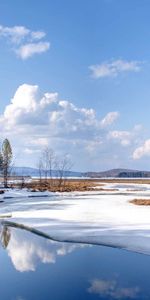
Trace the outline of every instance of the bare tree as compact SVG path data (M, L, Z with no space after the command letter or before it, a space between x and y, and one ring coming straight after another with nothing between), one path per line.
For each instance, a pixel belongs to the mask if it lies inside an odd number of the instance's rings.
M23 175L21 175L21 183L20 186L22 190L25 186L25 176Z
M43 171L44 173L45 184L46 182L47 184L47 179L50 178L50 183L52 186L53 180L53 169L55 165L55 158L56 158L54 150L48 147L46 147L42 152L42 153L39 159L38 166L40 182L41 182Z
M43 162L42 157L40 157L38 163L37 164L39 176L39 180L40 186L42 183L42 176L44 167L43 166Z
M63 185L65 185L67 177L67 173L71 170L72 166L72 163L68 155L69 154L65 154L63 157L59 158L57 158L56 163L57 172L58 176L58 185L60 189Z
M48 147L46 147L42 152L42 158L43 168L45 180L45 182L47 182L48 174L49 165L48 162Z
M53 149L49 148L47 148L47 152L48 166L49 176L52 180L53 175L52 171L53 171L55 164L56 156Z
M3 169L3 157L1 151L0 153L0 175L2 175Z

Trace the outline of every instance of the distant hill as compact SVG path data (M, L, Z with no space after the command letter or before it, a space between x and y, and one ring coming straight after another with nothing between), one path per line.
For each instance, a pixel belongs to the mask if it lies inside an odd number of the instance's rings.
M123 178L145 178L150 177L150 171L144 171L125 169L120 169L113 169L105 171L95 172L87 172L83 173L83 172L70 171L66 171L65 174L66 177L80 177L99 178L106 178L110 177ZM37 168L25 167L14 167L11 174L19 176L24 176L39 177L39 172ZM58 171L57 170L53 170L52 172L52 176L55 177L59 176L58 175ZM42 176L44 176L44 169L42 172Z
M125 178L139 178L150 177L150 171L141 171L137 170L123 169L111 169L111 170L99 172L88 172L84 173L84 176L94 178L110 177Z
M26 176L37 177L39 176L39 172L37 168L25 167L15 167L13 168L11 173L14 175L21 176ZM66 177L81 177L82 175L82 173L80 172L70 171L66 171L65 174ZM52 172L52 176L56 177L58 176L58 172L57 170L53 170ZM42 172L42 176L44 176L44 169Z

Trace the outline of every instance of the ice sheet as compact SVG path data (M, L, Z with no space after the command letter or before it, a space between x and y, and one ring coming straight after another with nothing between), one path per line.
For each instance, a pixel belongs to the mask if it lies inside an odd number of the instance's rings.
M26 191L9 191L5 194L0 196L1 198L5 197L4 202L0 204L0 214L10 214L13 216L8 220L29 226L48 234L51 237L61 241L66 241L83 243L91 243L104 245L122 248L143 253L150 254L150 207L137 206L133 204L129 203L129 201L135 198L141 198L150 199L150 190L148 184L145 191L129 191L128 188L120 187L119 192L104 192L94 191L88 192L55 193L33 193ZM13 195L14 198L9 199L9 195ZM111 187L114 188L115 184L111 184ZM140 186L135 185L135 190ZM41 197L45 195L48 197ZM33 199L31 196L34 194Z

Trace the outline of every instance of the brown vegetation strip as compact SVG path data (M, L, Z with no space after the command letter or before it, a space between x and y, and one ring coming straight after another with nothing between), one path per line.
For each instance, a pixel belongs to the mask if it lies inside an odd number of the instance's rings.
M62 192L83 191L92 191L96 189L93 188L99 186L96 190L96 191L103 191L107 192L116 191L118 190L114 188L110 189L105 188L105 184L110 183L119 184L117 183L144 184L150 184L150 179L117 179L119 178L111 179L106 179L108 178L102 179L103 178L97 179L69 179L69 178L62 181L61 186L59 184L59 179L49 179L45 180L44 177L41 181L37 179L34 179L30 181L32 182L14 183L10 186L13 187L25 187L30 189L34 191L43 191ZM136 191L136 187L132 190ZM129 188L128 191L130 190Z
M115 184L122 183L138 184L150 184L150 179L142 178L133 178L135 179L128 178L124 179L126 178L121 179L123 178L119 179L121 178L115 178L109 179L105 178L103 179L102 178L93 180L93 181L97 182L95 181L102 183L117 183Z
M144 190L140 189L127 189L128 192L142 192Z
M130 201L129 202L136 205L140 205L143 206L141 205L146 206L150 206L150 199L134 199Z
M110 189L112 188L107 189L103 188L98 188L93 190L98 191L102 191L107 192L118 191L118 189L112 189L114 188Z
M92 182L88 180L67 180L63 181L61 185L59 184L59 180L55 179L48 179L45 181L44 179L40 181L38 180L33 180L30 182L26 182L23 187L25 187L29 189L33 192L40 191L62 192L84 191L90 191L94 190L93 187L93 182ZM20 184L18 183L14 185L17 187L21 187L19 186Z

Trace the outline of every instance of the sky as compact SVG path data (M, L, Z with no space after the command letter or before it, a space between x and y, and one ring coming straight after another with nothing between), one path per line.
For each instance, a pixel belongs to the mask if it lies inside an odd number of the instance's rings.
M73 169L80 171L99 171L114 168L131 168L143 170L150 170L150 160L150 43L150 0L75 0L48 0L40 1L30 0L6 0L0 2L0 133L0 139L1 145L5 137L9 139L13 149L15 166L36 166L42 150L46 147L52 148L58 156L67 154L73 163Z

